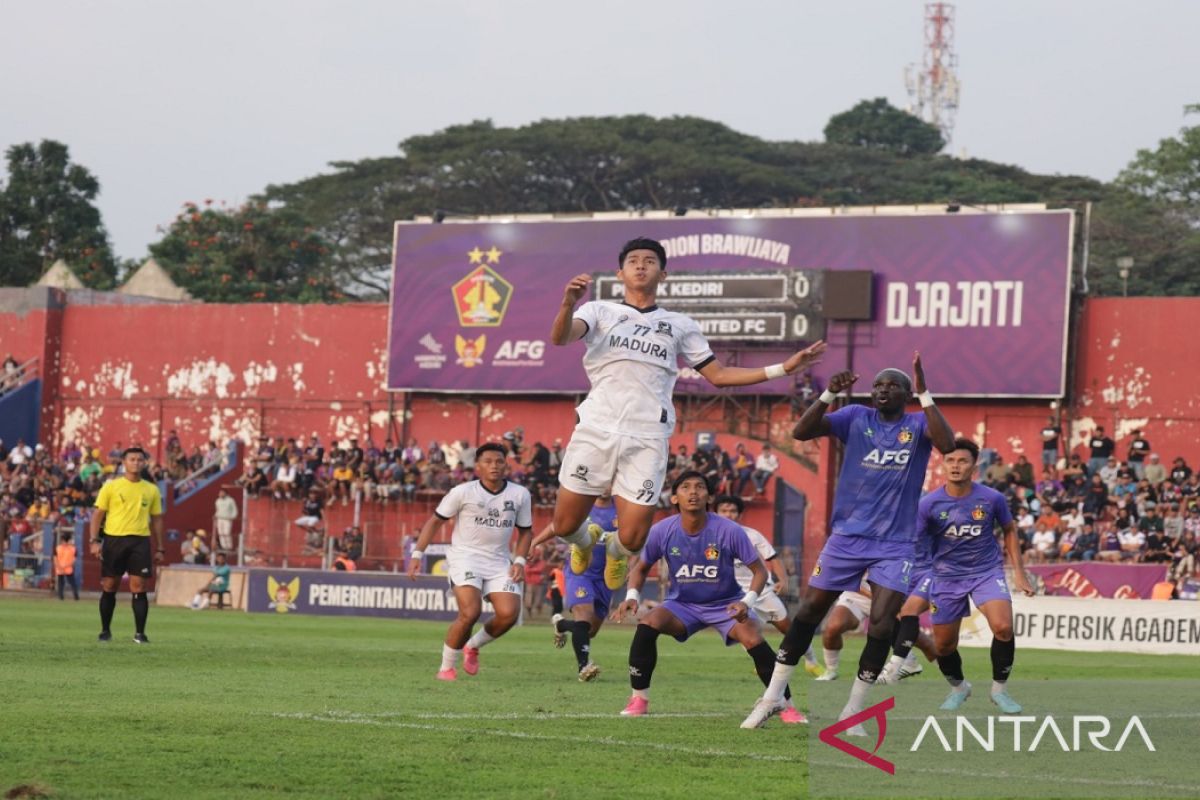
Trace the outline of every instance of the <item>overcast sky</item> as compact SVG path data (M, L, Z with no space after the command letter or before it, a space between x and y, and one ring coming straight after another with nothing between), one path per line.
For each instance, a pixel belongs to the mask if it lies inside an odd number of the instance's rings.
M172 0L13 0L4 4L4 41L0 57L0 147L47 138L62 141L102 184L99 205L119 256L141 258L183 202L212 198L236 204L271 183L290 182L324 171L326 162L392 155L402 139L482 117L508 127L544 118L637 113L699 115L770 140L820 140L827 118L865 98L883 96L903 108L907 103L902 68L922 58L924 4L915 0L660 1L442 0L211 0L199 4ZM1081 174L1109 180L1141 149L1179 131L1186 103L1200 102L1200 3L1193 0L1077 0L962 0L957 3L956 46L962 92L952 151L1014 164L1039 173Z

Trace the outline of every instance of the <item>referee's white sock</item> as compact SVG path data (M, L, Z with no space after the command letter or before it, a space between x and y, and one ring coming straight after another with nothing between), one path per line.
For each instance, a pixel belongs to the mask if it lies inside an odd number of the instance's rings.
M444 644L442 654L442 661L440 669L442 671L455 668L458 662L461 651L452 648Z
M496 639L488 633L485 628L481 628L466 642L466 647L474 649L479 649Z
M766 699L776 702L783 701L785 691L796 666L776 661L770 682L764 694Z

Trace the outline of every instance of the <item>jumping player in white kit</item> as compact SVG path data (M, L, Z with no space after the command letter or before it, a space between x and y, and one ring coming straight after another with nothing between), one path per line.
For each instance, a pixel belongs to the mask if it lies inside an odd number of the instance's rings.
M454 519L454 527L447 559L448 575L458 607L458 616L448 629L444 642L441 666L436 676L438 680L452 681L457 679L457 663L461 653L466 674L473 675L479 671L479 649L505 633L518 621L521 605L523 572L532 536L532 505L529 490L505 479L506 451L501 445L488 442L477 449L475 471L479 478L453 487L443 498L422 529L410 557L408 576L413 578L419 569L424 549L431 541L437 524ZM472 629L481 615L484 597L493 605L495 615L473 636ZM509 550L514 527L518 534L512 557Z
M583 339L587 349L583 362L592 388L577 410L578 423L564 452L552 527L538 536L535 545L555 534L572 544L570 569L580 575L588 568L595 539L588 529L588 516L595 498L610 489L617 506L618 535L610 537L604 583L613 590L624 582L630 556L641 551L653 520L666 472L669 438L676 424L672 396L681 360L716 387L750 385L789 375L817 363L826 346L820 341L777 364L753 368L725 366L716 359L697 323L689 317L657 306L658 287L666 277L666 252L658 241L639 237L626 243L619 254L617 275L624 288L624 302L591 301L575 309L593 279L586 272L569 280L549 338L559 347Z

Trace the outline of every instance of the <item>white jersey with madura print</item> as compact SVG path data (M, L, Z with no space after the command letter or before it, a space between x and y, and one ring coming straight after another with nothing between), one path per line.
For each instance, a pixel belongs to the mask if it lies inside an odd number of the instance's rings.
M668 438L674 430L675 416L672 397L681 358L686 366L697 369L713 360L714 355L698 324L685 315L653 306L645 310L623 303L590 300L576 311L574 317L588 325L583 338L587 348L583 363L592 388L577 410L581 424L607 432L647 438Z
M774 578L766 562L776 557L776 551L764 535L755 529L742 526L745 532L761 558L763 565L768 571L768 580L759 596L775 591ZM752 579L752 571L740 561L735 559L735 576L739 585L744 591L749 591Z
M467 556L510 561L510 544L514 528L532 528L531 496L527 488L507 480L499 492L493 494L477 479L454 487L444 496L434 512L442 520L455 520L449 552L451 558Z

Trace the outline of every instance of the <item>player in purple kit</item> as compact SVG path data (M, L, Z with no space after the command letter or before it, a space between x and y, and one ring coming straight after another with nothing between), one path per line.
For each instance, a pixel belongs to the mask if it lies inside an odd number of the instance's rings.
M751 611L767 581L767 570L741 526L708 510L711 490L703 473L687 470L674 482L671 499L680 513L653 525L640 558L630 573L626 599L614 615L618 620L637 612L641 588L652 565L665 558L670 581L667 598L638 624L630 649L629 666L632 695L621 715L640 716L647 714L650 682L657 660L657 638L664 632L682 642L704 628L713 627L722 635L727 645L740 642L754 661L756 670L765 685L770 677L775 655L762 636L758 621ZM752 572L751 590L743 593L736 579L735 560L741 560ZM806 723L804 716L786 703L780 718L787 722Z
M947 485L923 497L919 504L918 535L932 540L933 574L931 598L933 633L939 667L953 689L940 709L957 710L971 694L971 684L964 679L961 657L957 649L961 620L970 614L969 598L986 618L993 635L991 657L993 673L992 700L1006 714L1018 714L1023 709L1009 696L1006 686L1015 655L1012 603L1004 572L1004 556L993 532L996 527L1004 529L1004 544L1017 588L1027 596L1035 595L1024 573L1016 525L1003 494L971 480L979 455L979 447L969 440L958 439L943 461Z
M872 407L851 405L827 415L828 406L859 377L848 371L834 375L819 399L805 410L792 434L801 441L832 435L846 445L834 501L829 536L801 598L799 609L782 643L769 687L741 727L758 728L783 707L783 690L826 613L843 591L857 591L865 573L873 593L867 637L850 697L841 714L842 720L862 710L868 691L887 661L897 614L908 594L916 533L917 506L932 446L944 454L953 450L954 434L927 389L920 354L914 354L913 367L922 413L905 413L905 406L913 396L913 383L901 369L884 369L872 383ZM848 732L866 735L860 725Z
M560 614L553 615L552 622L555 630L554 641L556 648L564 647L569 633L578 666L578 679L582 682L592 681L600 674L600 668L591 659L590 642L598 633L610 610L612 591L607 587L604 577L606 558L607 537L616 531L616 508L611 495L606 493L598 497L589 516L591 522L599 531L590 564L583 574L579 575L570 569L565 569L565 590L564 605L572 617L568 620Z

